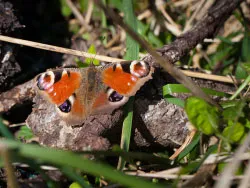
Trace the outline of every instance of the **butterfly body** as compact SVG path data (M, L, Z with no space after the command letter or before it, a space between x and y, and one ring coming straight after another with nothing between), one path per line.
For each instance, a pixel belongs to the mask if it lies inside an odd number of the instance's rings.
M142 61L134 61L130 62L126 62L108 65L104 67L97 67L91 66L83 69L77 68L66 68L51 70L41 74L36 77L36 87L39 94L51 103L55 105L59 115L69 124L72 125L81 124L87 116L92 115L109 113L123 105L128 101L129 97L135 95L135 94L145 82L152 78L154 68L149 66L148 64Z

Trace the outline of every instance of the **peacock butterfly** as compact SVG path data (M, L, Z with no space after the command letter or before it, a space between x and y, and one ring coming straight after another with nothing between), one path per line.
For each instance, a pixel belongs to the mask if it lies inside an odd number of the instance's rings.
M150 79L155 69L142 59L139 61L134 61L109 64L103 67L96 67L92 66L85 68L66 68L50 70L37 76L35 80L38 93L45 99L56 106L59 115L70 125L78 125L82 123L87 116L92 115L109 113L123 105L128 101L129 97L135 95L142 85Z

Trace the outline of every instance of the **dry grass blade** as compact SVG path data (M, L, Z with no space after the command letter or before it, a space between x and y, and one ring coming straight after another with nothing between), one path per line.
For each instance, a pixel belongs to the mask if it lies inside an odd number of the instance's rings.
M166 4L161 0L157 0L159 1L156 1L157 10L158 8L162 14L165 18L166 19L165 24L166 28L172 32L175 36L179 36L182 32L180 28L180 25L179 25L173 21L173 20L167 12L166 12L164 4Z
M127 61L122 59L116 58L114 58L107 56L92 54L86 52L64 48L52 45L45 44L36 42L19 39L0 35L0 40L3 41L21 45L28 46L35 48L62 53L78 56L88 58L94 58L101 61L113 63L125 61ZM190 77L199 78L216 81L228 83L234 83L232 79L224 76L213 75L202 73L189 71L185 70L181 70L184 74Z
M223 76L208 74L203 73L195 72L184 70L182 70L183 73L188 76L191 77L204 79L216 81L220 82L229 83L233 84L234 83L234 79L237 83L241 82L241 80L236 80L233 76L232 78Z
M187 77L179 70L167 60L162 57L159 55L157 53L148 43L137 34L126 24L123 21L118 15L114 13L112 9L106 8L100 1L96 0L95 1L95 3L105 12L107 16L111 17L114 22L119 25L135 40L146 50L155 58L156 62L160 64L168 73L190 90L193 94L218 107L218 108L222 108L220 106L207 95L197 86L193 83L191 79Z
M136 172L129 172L125 174L127 174L137 176L143 177L154 178L170 179L179 179L186 180L191 179L195 176L193 175L185 175L171 174L167 173L165 174L164 172L152 173Z
M192 23L199 12L200 10L201 12L201 10L204 5L206 1L207 0L203 0L199 2L199 4L198 8L196 8L194 13L193 13L191 17L187 22L185 26L184 31L185 32L191 28L192 27Z
M196 0L179 0L181 1L177 1L173 3L173 6L176 7L183 6L187 6L191 4L195 1L198 1Z
M19 187L15 176L14 170L10 161L10 157L11 157L9 153L8 149L5 145L1 144L0 147L0 154L3 160L5 168L7 175L7 184L9 188L17 188Z
M85 18L86 24L89 24L91 19L92 14L94 9L94 5L93 0L89 0L88 3L88 7Z
M71 0L66 0L66 2L69 7L72 11L75 16L79 21L82 26L84 26L87 31L90 31L91 29L90 27L85 20L82 15L75 6L72 2Z
M194 137L196 132L198 131L194 130L196 129L192 130L186 138L184 142L181 146L181 147L176 150L173 155L168 158L172 160L173 160L185 149L188 144L190 144L190 143Z
M28 46L35 48L61 53L73 55L88 58L93 59L97 59L101 61L108 62L113 62L111 63L126 61L124 60L101 55L91 54L86 52L75 50L64 48L46 44L24 40L0 35L0 40L3 41L18 44Z

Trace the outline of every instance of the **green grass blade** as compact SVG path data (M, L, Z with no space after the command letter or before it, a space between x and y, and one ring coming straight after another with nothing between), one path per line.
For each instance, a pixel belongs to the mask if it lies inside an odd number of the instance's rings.
M36 145L29 144L25 144L12 140L5 139L7 140L0 140L0 144L4 144L7 148L13 151L13 156L16 152L16 154L22 157L29 159L33 159L52 164L63 167L78 169L87 173L97 176L103 176L110 181L117 182L125 186L134 187L148 187L150 188L161 187L161 186L142 180L142 179L126 175L121 172L115 170L109 166L100 163L96 161L92 161L85 158L72 152L54 149L41 147Z
M189 145L180 153L177 159L177 161L180 161L181 160L192 151L199 142L200 138L200 134L196 133L193 139Z
M246 79L240 86L234 94L230 99L231 100L235 99L248 84L249 84L250 80L250 74Z
M168 84L164 86L163 87L163 95L166 100L170 103L174 104L181 107L184 107L184 100L177 98L173 96L171 96L175 93L191 93L190 90L185 87L181 84ZM230 95L226 93L218 91L213 90L208 88L202 88L202 89L206 94L215 96L224 97L229 97Z
M121 149L126 150L124 151L129 151L129 147L130 143L131 133L133 117L133 109L134 97L131 97L129 101L125 106L124 110L125 116L125 118L123 122L123 126L121 138L121 144L120 142ZM117 169L121 170L125 167L126 161L125 162L124 158L120 157L118 163Z
M163 87L163 95L169 94L171 95L175 93L191 93L190 90L185 87L181 84L168 84L164 86ZM222 97L229 97L230 95L226 93L218 91L208 88L202 88L202 89L206 94Z
M128 151L129 149L131 133L132 128L133 110L133 103L134 99L132 97L127 104L125 110L126 108L126 113L125 111L126 116L124 120L123 125L121 140L121 149ZM137 19L133 11L133 4L132 0L123 0L123 9L125 21L134 31L137 31ZM133 60L138 59L139 51L139 44L128 35L126 37L126 49L127 49L125 57L126 60ZM121 171L123 169L126 163L126 161L120 157L119 160L117 168Z
M3 136L9 139L14 139L14 137L8 129L3 123L3 120L0 116L0 131Z
M123 0L123 4L124 10L123 9L125 21L133 30L137 32L137 19L135 15L134 16L133 8L133 4L132 0ZM126 52L125 59L128 60L133 60L138 59L139 51L139 46L137 42L128 35L126 35Z
M180 107L184 108L185 103L184 100L177 98L171 95L166 94L165 96L164 94L164 99L166 99L166 101L172 104L174 104Z

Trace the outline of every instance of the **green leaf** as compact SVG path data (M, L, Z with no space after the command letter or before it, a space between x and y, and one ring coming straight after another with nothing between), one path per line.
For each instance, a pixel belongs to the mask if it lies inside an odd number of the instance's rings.
M21 126L20 130L18 131L17 138L20 139L28 140L32 138L33 138L34 134L33 136L33 133L30 128L29 128L25 125L26 126Z
M65 0L60 0L61 6L61 12L64 17L69 17L70 16L72 12L68 5L67 4Z
M250 62L250 52L249 54L250 50L250 37L249 32L246 31L244 35L244 37L242 41L241 57L241 60L245 62Z
M89 65L92 63L97 66L98 65L100 64L99 60L98 60L94 58L86 58L85 63ZM94 45L95 44L91 44L91 45L88 50L87 52L92 54L96 54L96 49Z
M245 63L241 62L238 64L241 64L242 68L244 68L247 73L250 74L250 61L249 63ZM244 76L244 78L245 78L245 77Z
M214 133L218 132L219 116L219 111L216 107L211 105L207 103L202 99L197 97L190 97L186 100L185 105L185 110L188 116L189 120L196 128L202 132L207 135L210 135Z
M91 39L91 35L88 33L84 33L80 36L84 39L87 40L87 41Z
M227 120L237 121L239 117L244 117L243 109L246 104L246 102L244 101L240 101L241 100L237 101L231 101L230 106L224 107L224 109L222 113L223 117L224 120L229 121Z
M76 182L72 182L74 183L70 184L69 188L82 188L82 186Z
M222 135L226 138L227 138L230 143L235 143L239 142L245 133L245 129L243 125L241 123L237 122L238 123L234 123L231 121L228 122L229 126L224 129L222 133Z
M92 58L87 58L86 57L85 62L80 61L80 59L79 58L75 58L75 62L76 62L79 68L83 68L87 67L91 64L92 64L96 66L97 66L101 63L100 62L98 59ZM92 54L95 55L96 53L96 49L94 45L95 44L91 44L87 52Z
M87 0L80 0L79 2L78 0L80 10L82 11L80 12L86 12L88 8L89 1Z
M0 131L3 136L9 139L14 139L14 137L11 133L6 126L6 125L3 124L3 121L0 115Z
M77 173L71 168L65 167L60 168L61 172L72 180L74 181L70 186L71 188L71 186L76 188L80 187L89 188L91 187L89 182L86 176L83 177Z
M250 129L250 123L249 119L245 118L245 122L244 126L249 129Z
M85 64L87 63L81 61L79 58L75 57L74 60L77 64L78 68L84 68L89 67L89 64Z
M235 75L236 79L245 79L247 77L249 73L248 73L246 68L245 70L245 64L247 68L247 64L243 63L244 62L239 62L237 65Z

